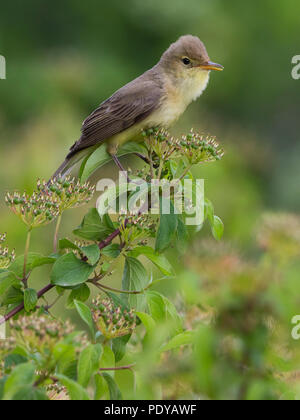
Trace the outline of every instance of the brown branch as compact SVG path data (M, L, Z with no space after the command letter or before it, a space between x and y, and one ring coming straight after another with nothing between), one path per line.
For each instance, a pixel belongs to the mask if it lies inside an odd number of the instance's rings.
M120 228L119 228L110 235L104 240L98 244L100 250L101 250L108 246L113 240L119 236L121 232ZM124 224L125 229L128 223L128 220L126 219L124 223Z
M0 325L4 324L6 322L10 319L12 318L24 309L24 303L23 303L19 305L7 314L1 318L0 319ZM38 292L37 294L39 299L45 294L55 287L54 285L50 284L49 284Z

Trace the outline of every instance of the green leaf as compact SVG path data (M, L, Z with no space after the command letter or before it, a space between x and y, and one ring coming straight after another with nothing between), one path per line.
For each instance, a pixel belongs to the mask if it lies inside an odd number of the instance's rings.
M177 237L178 241L179 249L181 252L184 252L187 244L188 236L188 232L185 224L181 217L178 217Z
M84 247L82 247L81 250L83 253L88 259L88 263L93 266L97 264L100 258L100 250L98 246L99 245L93 244L95 245L91 245Z
M111 155L107 153L106 145L102 145L95 150L89 158L85 164L85 168L81 170L82 173L81 178L81 182L85 182L95 171L111 161L112 161ZM144 154L146 153L145 148L143 145L136 143L130 142L119 148L117 155L119 158L125 156L129 154L137 153Z
M13 397L12 400L19 401L48 401L49 399L45 393L40 389L34 387L30 385L26 385L28 386L21 386Z
M0 273L0 296L1 296L9 290L11 286L19 284L20 282L16 277L16 276L13 272L7 271L5 272Z
M130 252L130 256L137 258L141 255L144 255L158 267L164 275L168 276L173 274L173 269L171 265L165 256L155 253L154 249L150 247L146 246L141 246L134 249L134 250Z
M170 246L171 242L177 231L178 225L178 215L174 214L174 206L170 201L170 210L171 214L162 214L164 205L168 201L165 199L161 199L161 211L160 224L157 235L156 242L156 252L161 253L167 249Z
M52 353L57 363L56 368L58 372L67 376L66 373L72 365L73 364L76 357L75 348L73 344L69 344L64 342L60 342L55 345L55 346Z
M103 350L102 359L101 357L100 366L102 368L114 368L115 366L115 356L112 350L109 346L105 346ZM110 371L109 374L110 376L114 376L115 374L115 372L114 371Z
M127 344L131 337L131 335L130 334L125 336L116 338L112 340L112 349L114 353L116 363L122 360L125 355L126 351L126 348Z
M4 364L5 362L4 369L7 370L21 364L24 364L28 362L27 358L26 358L22 355L13 353L13 354L8 355L5 359Z
M111 244L103 249L102 252L103 255L108 257L111 258L116 258L119 256L121 252L120 248L120 244Z
M36 290L28 288L24 292L24 303L25 311L28 312L29 312L35 309L38 301L38 296Z
M31 266L31 270L35 269L36 268L41 266L54 264L57 259L57 257L49 256L50 257L45 257L37 258L32 262Z
M54 285L64 287L76 286L86 282L95 269L92 266L78 259L73 253L69 253L59 258L54 265L51 274L51 283Z
M76 401L86 401L90 400L89 396L86 390L78 383L63 375L57 375L57 377L62 385L66 387L71 400Z
M93 338L94 340L95 334L95 330L94 323L91 311L89 307L83 303L75 300L74 303L77 310L81 318L88 326L91 332Z
M82 223L80 227L73 232L75 235L88 240L97 241L101 241L111 234L115 230L113 225L110 219L107 215L101 219L101 218L96 208L92 208L89 212L84 218Z
M7 378L8 377L2 377L0 380L0 400L4 399L3 398L5 385Z
M68 309L74 309L75 307L74 300L80 301L81 302L85 302L89 299L90 295L90 291L89 287L85 284L83 284L73 290L72 291L69 296L68 298L67 305Z
M141 291L147 286L148 282L148 276L146 271L143 265L137 259L130 257L126 258L122 284L123 286L123 290L132 291ZM130 307L134 308L138 310L143 310L145 303L145 297L144 293L137 295L129 295L128 300Z
M158 323L164 322L166 318L166 309L164 300L162 294L161 296L158 292L152 291L147 291L146 295L150 313L154 320Z
M55 286L57 287L55 288L57 293L60 295L64 295L66 291L66 289L59 286Z
M114 380L109 374L105 373L102 374L107 384L109 389L110 395L110 400L117 401L123 400L121 392L118 386Z
M214 207L211 201L207 199L205 199L205 219L208 219L211 225L215 224L214 223Z
M170 331L171 335L182 333L183 329L182 325L183 323L181 318L177 312L176 308L173 303L169 301L166 297L155 291L146 291L147 302L149 307L150 313L154 320L158 323L169 322L170 324Z
M115 306L117 306L121 307L122 311L130 311L130 308L126 299L126 296L124 295L120 295L120 296L116 294L111 292L107 292L106 294L108 295L113 302Z
M166 321L169 321L172 325L172 329L171 334L178 334L183 332L183 320L181 316L179 315L175 306L172 302L165 297L163 296L164 301L166 310Z
M9 288L9 290L2 296L1 297L1 306L18 304L24 301L24 293L19 289L21 288L13 286Z
M78 381L85 389L88 385L92 376L99 371L100 360L102 353L102 347L99 343L95 345L90 345L83 350L80 355L78 363Z
M86 164L90 157L97 148L99 146L94 146L89 149L90 151L82 161L78 174L78 177L81 181L82 179L82 177Z
M66 238L59 240L59 249L63 250L68 249L75 250L79 252L85 256L89 260L87 261L90 265L94 265L99 261L100 257L100 250L97 244L81 247L78 246Z
M136 312L137 317L138 316L145 327L148 334L150 334L154 331L156 327L156 323L154 319L148 314L143 312Z
M223 236L224 232L224 225L222 221L218 216L214 216L214 222L212 227L212 231L213 235L216 240L221 240Z
M80 251L80 247L73 243L73 242L66 238L64 238L59 240L59 249L61 250L70 249Z
M55 257L45 257L41 254L37 253L28 253L26 268L26 274L27 274L35 268L43 265L52 264L56 261ZM9 270L15 273L17 277L23 278L23 277L24 255L21 255L12 263Z
M173 337L168 343L161 347L160 351L163 352L169 351L178 348L182 346L193 344L195 337L195 333L192 331L187 331Z
M26 385L33 386L35 379L35 365L32 362L19 365L14 369L12 373L7 379L4 389L4 400L11 400L14 396L20 389Z
M95 401L99 401L104 395L105 391L107 387L106 382L102 375L101 374L97 374L94 378L95 384L95 392L94 399Z
M78 363L76 359L75 359L65 366L63 367L65 368L61 369L61 374L62 374L72 380L77 381L77 365Z

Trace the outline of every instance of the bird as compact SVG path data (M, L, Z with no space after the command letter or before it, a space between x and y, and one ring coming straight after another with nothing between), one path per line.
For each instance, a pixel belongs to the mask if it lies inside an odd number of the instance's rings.
M81 136L71 148L65 160L51 178L65 177L72 169L75 164L86 157L102 144L106 144L106 149L120 169L124 170L117 157L119 147L129 141L142 141L142 131L152 128L168 128L177 121L191 103L200 97L208 85L211 71L221 71L225 68L221 65L211 61L204 44L197 36L189 35L183 35L165 51L156 65L137 78L116 91L112 96L103 102L82 124Z

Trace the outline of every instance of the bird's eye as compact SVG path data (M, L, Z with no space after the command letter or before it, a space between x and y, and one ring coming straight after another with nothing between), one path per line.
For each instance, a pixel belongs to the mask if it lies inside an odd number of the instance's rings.
M185 57L183 58L182 59L183 64L187 66L191 64L191 60L189 58Z

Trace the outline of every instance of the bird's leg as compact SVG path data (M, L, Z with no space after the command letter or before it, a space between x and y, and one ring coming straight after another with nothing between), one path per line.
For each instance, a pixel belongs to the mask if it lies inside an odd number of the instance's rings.
M125 172L127 175L126 174L127 180L127 182L130 183L131 181L131 180L128 175L128 173L123 166L119 160L117 156L118 155L112 154L112 158L117 166L121 171L121 172Z
M125 168L123 166L119 160L117 156L118 155L113 154L112 156L111 154L112 158L117 166L122 172L126 172Z

